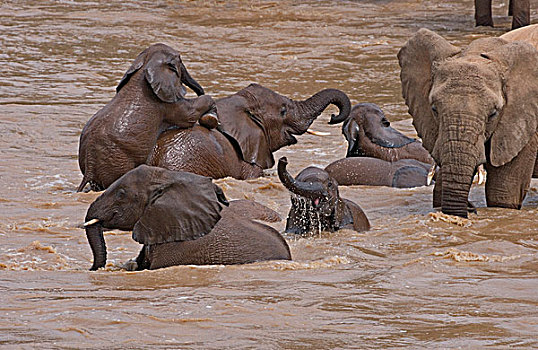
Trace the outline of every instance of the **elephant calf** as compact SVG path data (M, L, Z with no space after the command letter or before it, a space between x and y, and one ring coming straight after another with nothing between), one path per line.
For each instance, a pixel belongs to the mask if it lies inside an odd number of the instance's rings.
M91 118L83 128L80 138L78 158L83 177L77 191L82 191L88 182L93 190L104 190L122 175L141 164L145 164L156 142L158 135L168 127L173 125L182 128L192 127L197 121L209 127L216 125L216 107L212 98L204 94L204 90L188 73L177 51L164 44L156 44L147 48L136 58L119 83L115 97ZM186 91L183 84L189 87L200 97L192 99L184 98Z
M371 103L360 103L353 107L348 118L344 122L342 128L342 132L348 143L348 148L346 157L371 157L380 159L391 162L397 161L401 159L414 159L422 163L433 164L433 159L420 141L406 136L399 131L390 126L390 122L386 117L382 110L375 104Z
M127 264L126 268L132 270L155 269L169 266L187 264L240 264L268 260L291 260L291 255L288 245L281 235L273 228L236 213L246 208L252 208L254 212L252 217L258 219L274 216L269 209L258 204L239 202L236 209L233 201L230 208L222 208L229 205L221 189L208 178L190 173L170 171L166 169L141 165L121 177L93 202L88 209L84 226L94 259L91 271L106 266L106 247L103 235L103 228L132 231L133 239L144 245L138 257Z
M309 167L300 172L295 179L286 171L287 158L281 157L278 164L278 174L281 182L292 194L291 198L292 206L288 215L286 226L286 232L304 235L322 231L333 232L343 228L348 228L357 231L365 231L370 229L370 224L365 214L357 204L347 199L343 199L339 196L338 183L324 170L314 167Z

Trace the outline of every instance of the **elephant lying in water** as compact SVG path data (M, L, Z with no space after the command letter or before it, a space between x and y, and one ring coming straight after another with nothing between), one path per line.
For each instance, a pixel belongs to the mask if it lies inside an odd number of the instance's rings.
M351 107L349 99L342 91L334 89L325 89L302 101L294 101L258 84L252 84L235 94L216 101L221 126L216 130L210 130L198 126L188 129L174 129L164 132L159 138L149 162L150 165L162 167L172 170L187 171L214 178L220 178L229 176L239 179L260 177L265 169L271 168L274 164L273 152L285 146L295 144L297 140L294 135L302 135L330 103L339 107L339 115L331 117L330 124L342 122L348 117Z
M145 164L161 131L172 125L182 128L192 127L203 115L210 123L217 124L212 119L216 119L215 103L211 97L203 96L204 90L188 73L177 51L163 44L155 44L144 50L134 61L121 80L116 89L117 93L112 100L94 115L85 125L80 136L79 153L79 164L83 177L77 191L81 191L89 182L93 190L103 190L125 173L141 164ZM194 90L200 98L186 99L183 84Z
M266 260L291 259L290 251L286 242L274 228L250 219L262 219L271 215L269 208L265 211L259 208L262 205L246 204L242 200L235 210L233 200L227 209L228 203L220 188L214 184L209 178L189 173L170 171L166 169L141 165L121 177L93 202L88 209L84 226L94 259L91 271L106 266L106 246L103 235L103 228L131 231L134 240L144 245L138 257L126 265L131 270L155 269L174 265L191 264L240 264ZM244 217L244 208L249 208L260 214Z
M353 107L349 117L343 124L342 131L348 143L346 158L338 160L328 165L325 169L329 175L337 181L339 185L359 185L382 186L405 188L428 185L428 173L434 162L428 152L418 140L408 137L390 126L390 123L380 108L372 103L361 103Z
M437 175L433 199L434 207L441 207L443 213L467 217L468 197L474 173L479 165L485 163L487 172L486 189L487 206L519 209L526 195L537 162L538 144L538 50L530 44L522 41L510 42L502 38L484 38L475 40L468 46L462 49L452 45L442 37L427 29L420 29L402 48L397 55L401 69L402 92L418 134L440 169Z
M347 120L343 122L342 132L348 143L348 149L345 157L371 157L381 159L389 162L393 162L403 159L414 159L423 163L433 164L433 160L420 141L406 136L397 130L391 127L390 122L386 117L382 110L375 104L371 103L360 103L353 107Z
M324 231L333 232L343 228L348 228L357 231L365 231L370 229L369 221L359 205L349 200L339 197L338 184L325 170L314 167L309 167L301 171L295 179L286 171L287 158L281 157L278 164L278 173L280 180L287 189L292 193L291 198L292 205L287 220L285 232L304 235Z

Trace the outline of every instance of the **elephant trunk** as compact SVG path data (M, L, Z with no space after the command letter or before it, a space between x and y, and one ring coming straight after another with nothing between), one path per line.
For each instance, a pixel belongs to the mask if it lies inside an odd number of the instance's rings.
M334 124L342 122L349 116L351 109L351 103L347 95L342 91L335 89L325 89L315 94L306 100L295 102L298 108L300 119L295 121L295 130L298 135L304 133L317 117L331 104L333 104L339 108L339 115L332 115L329 124Z
M481 162L480 152L483 147L476 147L483 141L473 142L468 141L468 137L463 140L461 138L462 131L458 130L459 136L445 143L441 152L442 186L442 194L441 205L443 213L468 218L468 198L475 170ZM457 129L465 129L459 125Z
M86 231L86 235L92 251L93 257L93 264L90 270L94 271L100 268L105 266L107 257L106 245L103 234L103 229L102 224L96 223L94 224L90 224L85 227Z
M183 84L184 84L191 89L199 96L204 95L204 90L202 87L195 79L191 77L183 63L181 63L181 80Z
M303 182L295 180L289 173L286 168L287 164L287 157L283 157L279 159L278 166L278 172L279 178L283 185L291 192L297 195L314 200L322 198L328 197L328 194L324 188L321 183L317 183Z

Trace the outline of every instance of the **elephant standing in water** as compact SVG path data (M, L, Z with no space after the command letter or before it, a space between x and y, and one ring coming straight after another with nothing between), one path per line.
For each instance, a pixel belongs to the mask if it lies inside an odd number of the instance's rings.
M192 127L196 122L207 120L209 125L217 123L211 120L216 119L215 103L211 97L203 96L204 90L188 73L177 51L163 44L156 44L147 48L136 58L119 83L115 97L89 120L82 130L79 147L79 164L83 177L77 191L81 191L89 182L92 190L103 190L125 173L141 164L145 164L161 131L172 125L182 128ZM192 99L184 98L186 92L183 84L189 87L200 97Z
M531 44L520 41L509 42L501 38L487 38L477 39L463 49L454 46L437 34L427 29L421 29L399 50L398 57L401 70L402 93L419 136L439 167L434 192L433 205L442 209L443 213L467 217L468 196L474 173L479 165L485 163L487 173L486 188L487 205L492 206L519 209L529 187L537 159L538 147L538 51Z
M208 178L190 173L171 171L161 168L141 165L118 179L91 204L87 212L84 226L94 259L91 271L106 266L106 246L103 235L103 228L131 231L134 240L144 245L138 257L127 264L125 268L132 270L155 269L174 265L193 264L239 264L267 260L291 259L290 251L286 242L278 232L271 227L251 219L275 218L271 210L255 203L246 203L240 200L236 209L231 201L230 208L222 208L229 205L221 189ZM244 212L245 208L253 211L248 218L236 211Z
M295 179L287 172L287 158L281 157L278 164L278 174L281 182L292 194L291 199L292 205L287 220L285 232L304 235L322 231L333 232L343 228L348 228L357 231L365 231L370 229L369 221L359 205L349 200L339 197L338 183L325 171L316 167L308 167L301 171Z
M513 16L512 23L512 29L516 29L530 24L530 0L509 0L509 6L508 15ZM475 0L475 16L476 26L489 26L493 27L492 11L491 10L492 0Z
M235 94L216 100L220 123L218 130L210 130L198 126L188 129L172 129L165 132L159 137L153 153L149 161L150 165L163 167L172 170L187 171L215 178L231 176L237 179L247 179L261 176L264 169L271 168L274 164L273 152L285 146L295 144L298 140L293 136L303 134L328 105L333 104L339 108L339 114L331 116L330 124L342 122L348 117L351 107L349 99L345 93L336 89L327 89L320 91L304 101L294 101L258 84L252 84Z

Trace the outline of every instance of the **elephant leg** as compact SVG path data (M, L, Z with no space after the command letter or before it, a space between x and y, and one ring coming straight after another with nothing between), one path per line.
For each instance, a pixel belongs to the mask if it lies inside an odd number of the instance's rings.
M535 162L534 169L532 177L534 178L538 178L538 156L537 154L537 158Z
M512 20L512 30L525 26L530 25L530 0L511 0L510 3L511 4L510 8L512 12L513 19Z
M125 269L129 271L139 271L147 269L149 269L150 265L150 261L147 258L147 246L143 246L139 254L136 259L132 259L125 263L123 267Z
M491 207L502 207L507 208L520 209L529 187L537 157L538 145L538 133L536 133L516 157L506 164L499 167L495 167L490 164L486 164L487 175L486 186L486 195L487 205Z
M493 23L491 7L491 0L475 0L475 16L476 26L489 26L493 27Z

